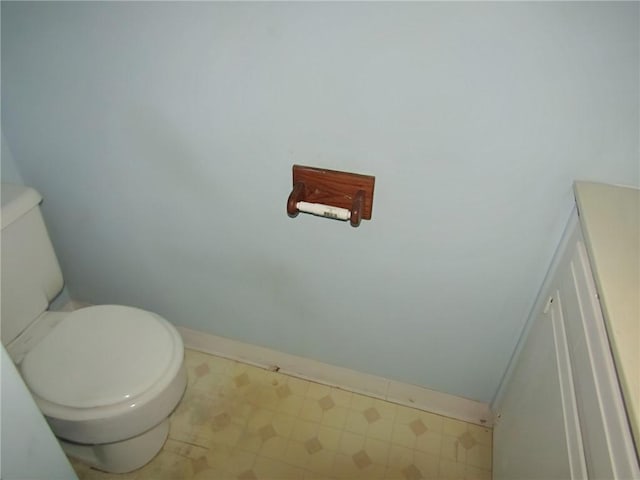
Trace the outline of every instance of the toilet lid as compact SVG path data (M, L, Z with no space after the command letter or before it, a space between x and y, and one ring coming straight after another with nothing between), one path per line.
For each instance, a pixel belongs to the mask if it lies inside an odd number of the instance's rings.
M79 408L87 408L111 405L130 399L144 392L165 375L173 360L178 334L167 321L156 315L146 311L128 307L108 305L84 308L71 313L64 319L38 344L26 355L20 367L25 381L31 390L42 398L60 405Z

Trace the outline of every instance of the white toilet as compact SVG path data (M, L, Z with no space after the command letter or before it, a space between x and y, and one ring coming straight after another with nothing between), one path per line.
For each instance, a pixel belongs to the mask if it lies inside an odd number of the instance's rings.
M39 209L41 197L34 189L2 183L1 289L1 339L9 354L18 367L35 400L65 450L69 455L104 471L122 473L134 470L149 462L162 447L168 435L168 417L180 400L186 387L183 342L177 330L166 320L155 314L135 308L111 305L89 307L70 312L48 312L49 302L59 294L63 286L62 274Z

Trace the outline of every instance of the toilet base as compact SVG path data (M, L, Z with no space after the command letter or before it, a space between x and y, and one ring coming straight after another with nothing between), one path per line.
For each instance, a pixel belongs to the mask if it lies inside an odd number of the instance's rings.
M155 427L140 435L125 440L112 443L91 445L87 445L72 443L59 439L60 444L67 455L97 469L111 473L126 473L137 469L148 463L162 448L168 436L169 430L169 419L167 418Z

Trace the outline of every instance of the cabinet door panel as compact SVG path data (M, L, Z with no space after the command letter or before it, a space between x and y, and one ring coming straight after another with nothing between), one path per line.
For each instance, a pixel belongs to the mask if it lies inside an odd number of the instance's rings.
M563 297L560 291L556 290L553 303L550 310L555 334L556 349L558 357L558 367L566 433L566 439L572 479L587 479L587 473L582 436L574 384L574 368L571 362L565 322L562 309Z
M581 444L576 447L572 442L580 438L575 414L572 385L570 379L570 368L564 331L559 308L554 307L556 314L540 314L532 325L513 371L499 412L500 416L494 429L494 479L575 479L584 478ZM572 412L573 418L567 418L567 412Z
M588 473L590 479L619 479L638 478L637 463L615 370L611 354L600 306L596 298L596 291L585 248L582 242L578 242L568 268L562 273L563 311L566 324L574 375L574 381Z

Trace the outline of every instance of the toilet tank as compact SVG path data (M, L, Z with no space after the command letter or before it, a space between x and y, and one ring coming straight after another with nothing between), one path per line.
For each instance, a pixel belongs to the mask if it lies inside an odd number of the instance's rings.
M2 344L6 345L18 335L48 308L50 301L58 295L63 287L62 273L42 217L39 206L42 198L35 190L27 187L3 183L0 188L1 204L1 235L0 239L1 263L0 329Z

